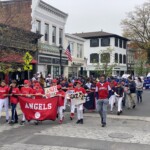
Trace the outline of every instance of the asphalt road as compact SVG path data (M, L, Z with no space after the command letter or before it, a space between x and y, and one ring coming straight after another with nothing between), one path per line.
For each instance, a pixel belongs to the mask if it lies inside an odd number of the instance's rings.
M92 113L93 117L85 117L84 121L84 125L76 125L76 120L70 121L67 113L64 123L61 125L58 124L58 121L45 121L37 126L35 126L32 122L27 124L23 126L17 125L11 126L5 123L5 118L1 118L0 123L0 150L17 150L15 149L22 150L128 150L150 150L150 122L145 121L133 120L129 120L117 119L116 111L114 113L115 119L108 119L108 124L106 128L101 128L100 121L99 117L95 117L94 113ZM134 110L130 110L124 109L122 116L141 116L150 117L150 91L144 91L143 96L143 103L138 104ZM121 136L117 138L112 138L108 135L113 134L121 134ZM126 139L123 135L129 134L131 137Z

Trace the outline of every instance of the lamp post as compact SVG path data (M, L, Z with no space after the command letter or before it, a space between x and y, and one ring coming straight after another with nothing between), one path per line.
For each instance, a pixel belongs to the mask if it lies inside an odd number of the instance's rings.
M60 58L60 75L62 75L62 53L63 49L62 45L59 46Z

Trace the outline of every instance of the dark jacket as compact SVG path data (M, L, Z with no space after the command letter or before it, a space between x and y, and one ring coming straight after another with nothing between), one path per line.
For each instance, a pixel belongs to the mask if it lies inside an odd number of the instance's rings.
M116 94L120 96L118 97L123 97L124 90L123 87L119 86L121 87L116 87L115 90Z
M136 85L134 81L130 81L128 84L128 86L131 94L132 93L136 93Z

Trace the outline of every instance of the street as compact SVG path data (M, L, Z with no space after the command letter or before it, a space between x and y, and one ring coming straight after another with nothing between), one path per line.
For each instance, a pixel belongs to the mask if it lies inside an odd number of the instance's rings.
M107 126L106 128L102 128L100 123L100 119L98 114L94 112L92 113L84 113L84 125L76 125L76 118L72 121L70 121L68 112L65 116L65 120L62 125L58 125L58 121L45 121L41 123L37 126L32 123L34 122L27 123L22 126L18 124L11 126L5 123L5 118L3 117L0 124L0 149L3 150L54 150L115 150L150 150L150 121L149 112L150 102L149 98L150 91L144 91L143 103L138 105L134 110L129 110L125 109L122 115L118 116L117 117L116 113L108 115Z

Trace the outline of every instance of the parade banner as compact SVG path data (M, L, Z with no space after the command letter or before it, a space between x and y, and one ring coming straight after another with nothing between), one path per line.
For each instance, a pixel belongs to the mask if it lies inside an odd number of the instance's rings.
M45 94L47 98L54 97L58 91L57 88L57 86L51 86L53 87L45 88L44 87L45 93Z
M84 103L84 107L89 110L91 110L95 109L95 97L94 92L90 92L90 94L89 92L86 98L86 102Z
M45 99L43 98L39 99L35 99L23 97L19 97L19 100L21 109L25 116L26 120L40 120L38 121L47 120L55 120L57 115L58 99L58 97L56 97Z

